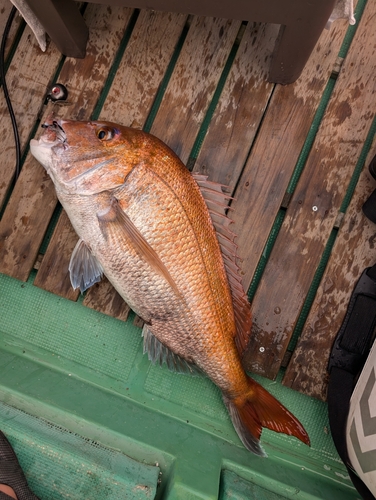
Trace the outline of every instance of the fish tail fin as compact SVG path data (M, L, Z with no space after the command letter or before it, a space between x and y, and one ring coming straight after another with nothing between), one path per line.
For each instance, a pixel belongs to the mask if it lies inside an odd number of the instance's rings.
M301 440L305 444L310 445L310 441L308 435L303 426L295 416L290 412L273 396L259 384L249 377L249 389L245 396L240 397L233 399L224 396L224 401L228 409L233 425L245 447L250 451L261 456L267 456L259 443L261 432L263 427L279 432L294 436Z

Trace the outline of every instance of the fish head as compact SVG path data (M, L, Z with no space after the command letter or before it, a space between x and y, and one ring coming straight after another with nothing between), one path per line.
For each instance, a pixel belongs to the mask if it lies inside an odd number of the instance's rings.
M30 143L30 149L32 154L44 167L54 182L56 190L71 194L88 195L115 188L123 184L126 177L139 160L137 155L138 147L133 129L108 122L89 121L85 122L66 120L50 117L42 126L45 130L39 140L33 139Z

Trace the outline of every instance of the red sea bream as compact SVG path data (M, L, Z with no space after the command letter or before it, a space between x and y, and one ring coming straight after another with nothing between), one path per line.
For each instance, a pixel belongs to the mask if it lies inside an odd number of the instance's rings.
M57 195L80 239L73 253L69 267L72 285L83 291L105 275L128 304L144 321L144 348L153 362L166 362L169 367L179 371L202 371L219 387L235 428L244 445L252 452L263 455L259 442L262 427L296 436L309 445L308 435L298 420L270 394L244 372L241 360L251 328L251 310L238 273L234 235L229 228L230 221L225 214L226 196L219 185L209 182L203 175L192 175L172 150L157 138L142 131L106 122L78 122L51 118L43 126L46 130L40 139L31 141L31 152L46 169L54 183Z

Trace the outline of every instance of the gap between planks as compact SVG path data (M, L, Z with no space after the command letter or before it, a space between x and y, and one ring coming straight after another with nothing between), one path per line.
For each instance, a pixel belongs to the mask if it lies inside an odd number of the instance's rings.
M253 302L254 320L254 329L247 358L247 368L271 378L275 378L292 334L293 330L319 261L334 224L355 164L374 116L369 110L374 109L373 53L374 37L371 20L375 13L375 4L368 3L340 73L329 104L306 165L290 203L284 221ZM359 59L359 47L362 47L362 57Z

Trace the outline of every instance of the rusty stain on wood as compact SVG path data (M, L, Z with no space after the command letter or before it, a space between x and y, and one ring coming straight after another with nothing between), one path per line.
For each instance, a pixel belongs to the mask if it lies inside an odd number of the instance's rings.
M247 367L252 370L256 367L258 372L273 379L277 374L296 322L333 226L352 173L374 116L374 111L370 113L375 101L376 86L372 61L374 57L374 50L365 51L360 59L357 46L364 46L366 40L370 47L376 47L376 36L371 20L375 16L376 4L368 4L356 34L357 42L350 49L345 61L303 173L287 210L286 216L267 265L259 288L253 302L254 318L256 330L251 339L247 360ZM352 112L343 113L343 101L350 106ZM258 346L262 346L266 349L261 354ZM273 314L277 308L281 310L278 315ZM357 98L352 97L357 88ZM335 140L336 148L332 147Z
M266 81L269 69L271 56L278 32L278 26L266 24L249 23L244 32L235 58L200 151L193 171L208 175L211 181L218 182L229 187L230 192L233 191L242 169L249 153L250 148L263 116L274 85Z
M241 23L240 21L218 19L214 18L194 17L186 39L152 128L151 132L165 142L177 153L185 164L188 160L190 153L200 126L213 95L228 56L238 33Z
M183 29L190 25L151 131L170 145L186 163L234 43L239 46L196 160L195 169L235 190L231 216L235 220L244 286L248 287L281 204L286 208L285 220L254 300L254 328L250 347L245 359L248 368L273 378L281 364L288 364L284 384L324 400L326 392L326 364L333 338L341 323L354 282L365 266L373 262L375 239L370 222L366 224L360 215L360 206L373 187L367 173L363 173L347 215L337 213L348 180L373 117L375 85L371 60L374 55L375 39L371 23L376 7L369 1L349 53L343 61L337 57L347 26L345 21L336 21L329 31L324 31L299 80L285 87L268 83L266 77L278 27L250 22L246 28L240 22L141 10L99 117L139 128L144 126ZM57 201L52 183L43 168L29 155L0 222L0 271L23 280L27 279L32 268L38 269L34 284L54 293L75 301L80 291L71 288L68 272L69 259L77 237L63 211L42 259L39 253L41 243ZM87 55L84 60L66 59L58 79L69 88L70 105L58 108L59 117L87 120L97 103L133 10L89 4L85 12L90 38ZM20 113L23 148L41 110L48 86L61 56L51 46L47 54L41 54L26 28L13 58L8 74L16 109ZM332 256L297 348L291 355L286 348L306 293L329 233L333 227L339 228L339 235ZM285 191L329 78L338 74L336 87L305 169L294 193ZM85 293L83 304L122 320L127 320L129 308L104 278ZM3 119L3 156L6 166L0 184L0 200L5 198L13 170L13 141L4 104L0 97L0 112ZM142 326L142 319L135 317L134 324ZM7 14L0 13L0 23L5 21ZM50 103L43 116L54 108ZM25 98L26 87L32 89Z
M327 391L327 365L331 349L335 336L341 325L345 315L350 297L356 282L365 268L374 264L376 260L375 251L375 225L362 214L362 205L375 187L374 182L366 168L362 173L358 183L351 203L344 217L340 233L336 240L329 262L309 315L304 329L292 356L283 381L285 385L319 399L325 400ZM376 152L376 143L371 150L366 163L367 167Z
M43 238L57 201L53 185L43 167L29 154L0 224L0 271L24 281L28 278L39 250ZM59 115L74 118L84 109L88 120L107 77L107 70L103 62L109 65L114 57L132 10L113 9L109 12L104 6L98 9L90 5L85 12L87 22L91 22L93 27L87 50L87 57L83 59L77 59L67 58L59 76L61 81L69 88L71 105L59 108ZM107 39L103 39L103 29L110 21L113 28ZM34 114L34 121L44 98L37 101L38 107ZM50 103L44 115L50 114L53 107ZM58 289L61 289L61 283L57 283ZM50 58L44 55L45 62ZM23 224L26 216L28 223Z

